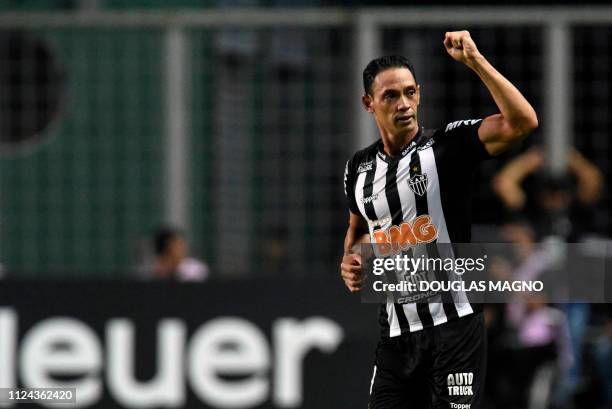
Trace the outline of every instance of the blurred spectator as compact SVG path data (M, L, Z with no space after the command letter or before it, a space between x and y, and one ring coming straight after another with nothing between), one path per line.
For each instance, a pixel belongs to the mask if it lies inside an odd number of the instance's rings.
M530 295L522 302L509 304L507 310L508 319L516 333L517 346L513 353L514 381L517 389L525 392L518 406L537 407L550 407L558 394L556 389L560 381L566 377L567 371L573 363L573 356L570 339L568 322L563 312L547 303L545 297Z
M287 273L291 268L289 264L290 258L288 245L289 241L289 229L284 226L274 226L269 228L265 229L260 249L259 270L263 273L269 275L282 275Z
M520 210L524 208L527 201L526 195L521 185L526 177L541 170L546 164L544 153L540 147L534 146L508 163L493 180L494 189L508 209L515 210ZM602 186L602 174L593 164L576 150L572 148L568 162L568 171L577 178L577 198L582 204L591 205L599 198Z
M548 240L549 244L540 254L548 257L541 257L536 253L517 272L524 278L531 279L549 269L554 269L554 262L563 264L563 255L553 249L563 249L562 241L576 242L589 229L593 206L597 201L602 191L603 179L601 172L589 161L575 149L570 150L566 175L552 175L546 172L546 158L541 147L533 147L508 163L493 180L493 188L509 212L515 214L520 212L531 220L538 240ZM590 305L583 303L562 305L568 321L572 350L573 364L566 372L562 380L561 399L568 401L571 396L576 394L582 370L582 359L585 335L590 318Z
M152 242L152 249L153 257L145 257L145 261L141 262L138 268L138 274L146 278L161 279L174 279L180 281L204 281L209 276L209 268L205 263L193 257L189 257L188 244L183 234L180 230L168 227L163 227L158 229L154 235Z
M612 408L612 306L608 305L608 314L603 333L598 337L594 345L595 362L597 363L597 368L600 377L603 381L604 398L608 409Z
M536 146L510 161L493 179L493 189L499 197L507 210L512 213L523 212L534 222L538 237L553 235L574 241L583 233L581 230L589 216L588 208L595 204L602 191L603 179L601 172L589 161L575 149L570 150L566 175L552 175L546 172L546 159L541 147ZM571 223L577 219L581 223ZM531 183L525 183L529 177Z
M509 321L516 330L518 343L523 348L529 348L551 346L560 369L568 369L571 365L573 361L573 357L570 346L569 330L566 318L559 309L549 306L545 297L538 295L530 295L522 302L508 304L507 310L507 314Z
M548 304L546 297L538 294L530 294L507 305L495 304L484 307L490 347L488 370L490 376L487 382L488 398L488 408L505 408L548 407L554 399L558 382L564 377L574 360L569 333L568 321L562 311ZM543 245L537 243L533 227L525 219L517 219L502 227L503 238L512 245L513 252L504 256L497 256L492 260L490 272L495 280L535 280L555 269L557 261Z

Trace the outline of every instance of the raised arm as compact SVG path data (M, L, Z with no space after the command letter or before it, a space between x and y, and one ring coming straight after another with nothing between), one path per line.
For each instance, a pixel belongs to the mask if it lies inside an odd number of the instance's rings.
M603 176L597 167L585 157L576 150L572 149L569 156L568 166L571 172L576 176L577 182L578 198L583 205L593 205L599 198L602 190L603 182Z
M524 206L526 202L526 196L522 187L522 183L526 177L537 170L543 165L544 159L541 150L537 148L531 148L530 150L518 156L506 164L497 175L493 178L492 185L495 192L503 202L506 207L511 210L521 210Z
M478 75L489 91L501 113L486 117L480 127L478 133L480 138L489 154L496 155L504 151L513 143L521 140L535 130L538 126L538 120L534 109L515 86L498 72L485 58L478 50L468 31L458 31L445 33L444 45L450 56L457 61L461 62L470 68Z

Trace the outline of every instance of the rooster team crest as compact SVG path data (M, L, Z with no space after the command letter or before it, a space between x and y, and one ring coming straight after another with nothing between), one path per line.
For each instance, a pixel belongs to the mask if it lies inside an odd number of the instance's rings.
M408 180L408 184L411 190L416 194L422 196L427 192L428 179L427 174L423 173L424 174L419 174L415 175Z

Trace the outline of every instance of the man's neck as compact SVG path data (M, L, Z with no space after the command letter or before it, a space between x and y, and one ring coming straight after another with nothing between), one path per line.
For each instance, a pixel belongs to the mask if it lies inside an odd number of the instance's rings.
M384 148L385 153L389 156L393 157L399 155L405 147L407 147L414 139L418 133L419 127L417 126L414 130L408 133L395 135L388 133L384 131L381 131L381 136Z

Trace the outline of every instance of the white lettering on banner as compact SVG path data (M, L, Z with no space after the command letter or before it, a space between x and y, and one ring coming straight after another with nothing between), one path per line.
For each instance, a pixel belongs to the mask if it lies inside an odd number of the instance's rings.
M12 309L0 309L0 388L16 388L15 364L15 360L17 345L17 313ZM13 406L13 403L0 403L0 407L6 407Z
M148 381L137 381L135 366L138 345L151 340L138 340L135 335L137 331L135 321L125 318L111 319L105 326L106 354L98 334L83 321L66 317L51 317L34 324L18 342L18 312L10 308L0 308L0 387L14 387L19 376L27 387L77 387L77 403L70 407L86 407L99 403L104 389L103 378L107 383L109 396L125 408L141 408L155 406L178 408L184 406L186 399L186 387L188 382L196 396L213 408L252 408L270 400L279 408L292 408L302 406L304 361L309 352L316 349L326 353L334 353L344 337L342 328L335 322L325 317L313 317L300 320L292 318L280 318L272 323L272 344L268 341L264 333L252 322L238 317L224 317L213 319L196 328L191 340L186 338L187 327L184 321L177 319L161 319L157 327L156 372ZM71 381L57 380L64 375L70 375ZM13 356L19 356L18 368L14 363ZM274 346L273 363L270 346ZM101 372L105 364L105 379Z
M287 319L279 320L274 327L274 342L277 347L275 357L274 402L281 407L298 407L302 405L303 397L302 379L303 369L303 362L308 352L313 348L317 348L327 353L333 352L343 339L343 330L338 324L326 318L320 317L314 317L300 322L294 319Z
M83 407L88 406L94 403L101 397L102 385L99 375L102 365L102 355L100 343L95 333L90 327L78 320L64 317L48 318L37 324L30 329L23 338L20 357L21 375L25 387L70 388L77 388L77 403L70 406ZM68 381L59 381L52 376L62 374L81 377ZM50 408L56 404L47 404Z
M113 319L107 324L106 335L108 346L106 379L111 393L122 405L131 408L144 408L153 406L174 407L181 407L185 401L185 386L182 360L186 329L184 324L180 320L172 319L162 320L158 327L157 354L157 373L152 379L146 382L138 382L135 377L135 353L134 346L138 344L134 339L134 326L129 319Z
M200 327L193 337L188 354L188 362L191 385L196 395L206 403L218 408L244 408L258 405L264 402L269 392L269 381L265 376L270 364L270 355L265 336L255 325L243 319L237 318L218 318ZM244 380L227 382L218 375L246 375L251 375ZM232 345L231 350L223 347L228 345Z

